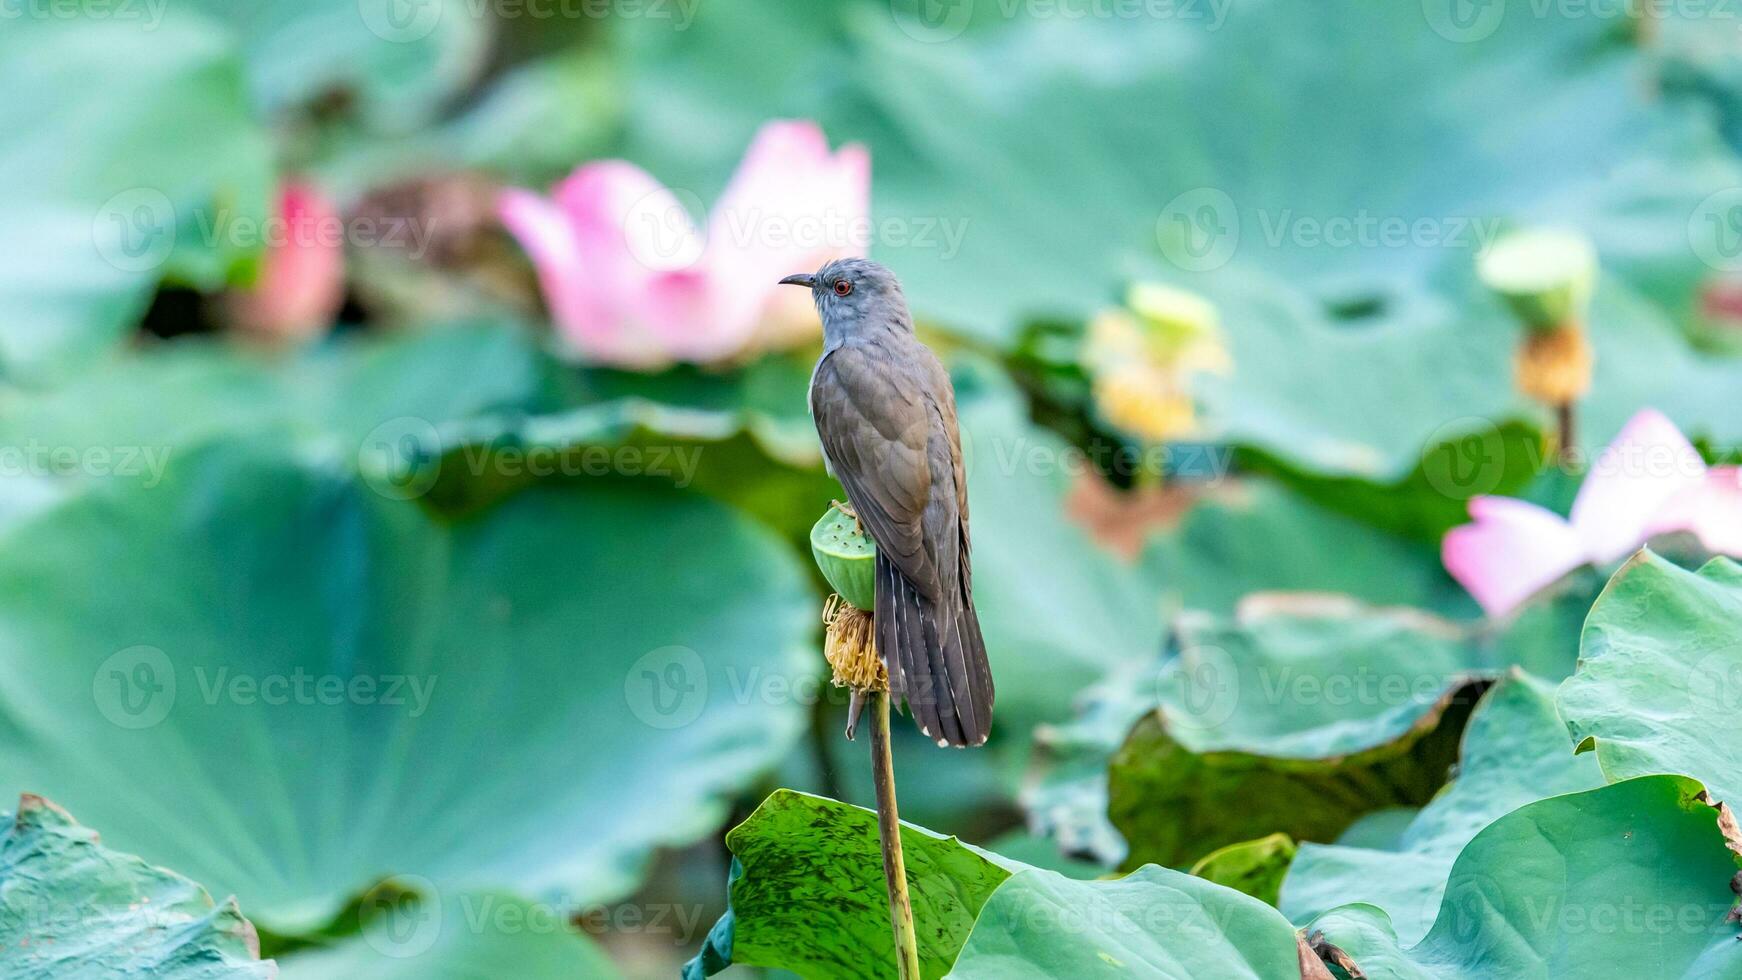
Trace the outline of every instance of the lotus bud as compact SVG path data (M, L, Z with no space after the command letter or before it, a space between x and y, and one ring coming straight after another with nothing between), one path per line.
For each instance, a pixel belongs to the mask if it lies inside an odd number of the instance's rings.
M1590 388L1594 356L1583 326L1597 275L1597 254L1587 239L1576 233L1545 228L1512 233L1483 251L1477 258L1478 277L1499 295L1526 328L1515 356L1515 378L1520 393L1557 409L1561 452L1570 454L1575 446L1573 406Z

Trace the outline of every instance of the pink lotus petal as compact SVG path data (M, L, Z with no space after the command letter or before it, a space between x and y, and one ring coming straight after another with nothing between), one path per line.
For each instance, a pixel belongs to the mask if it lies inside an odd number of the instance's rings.
M677 195L642 170L623 161L606 161L582 166L558 186L554 195L570 221L577 246L579 266L568 274L582 283L593 300L583 319L566 325L583 350L605 348L615 353L614 361L635 366L670 361L669 344L712 329L708 318L679 315L693 306L677 306L656 290L673 281L671 274L691 271L702 254L701 239Z
M1595 460L1573 504L1570 520L1589 558L1600 564L1618 559L1639 547L1652 530L1654 516L1674 497L1698 485L1705 479L1706 467L1698 452L1670 420L1652 408L1637 412Z
M863 254L869 237L869 157L863 146L847 146L831 156L824 133L813 122L777 121L762 126L709 217L707 264L716 284L716 300L725 335L741 347L765 319L787 324L797 319L814 333L819 326L809 298L799 291L777 287L778 279L795 271L811 271L833 258Z
M282 187L277 204L277 228L266 252L259 277L253 286L231 296L230 313L238 327L247 332L280 342L305 339L324 333L332 324L344 299L344 226L335 206L313 185L291 181Z
M1579 537L1568 522L1544 508L1522 500L1487 496L1471 499L1468 507L1474 522L1449 530L1442 543L1442 561L1449 573L1464 586L1490 616L1501 617L1587 560Z
M578 272L582 265L579 246L565 212L553 202L530 191L510 187L499 193L497 207L499 219L532 258L548 306L559 327L577 344L588 346L593 334L604 321L603 312L584 278Z
M1705 549L1713 553L1742 557L1742 467L1728 466L1711 468L1703 480L1679 493L1665 504L1654 517L1651 530L1653 534L1687 530L1696 535Z

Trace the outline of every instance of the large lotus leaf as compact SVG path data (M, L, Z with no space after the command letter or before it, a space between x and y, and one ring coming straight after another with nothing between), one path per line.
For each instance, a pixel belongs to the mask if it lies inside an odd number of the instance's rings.
M1212 852L1191 866L1192 874L1256 898L1268 905L1277 906L1280 888L1299 848L1286 834L1272 834L1259 839L1228 845Z
M1390 532L1420 539L1437 546L1447 529L1469 521L1468 500L1479 495L1521 496L1534 478L1550 466L1552 446L1541 430L1514 421L1498 425L1474 417L1442 428L1422 450L1414 469L1400 481L1380 482L1355 476L1324 476L1259 450L1242 453L1238 461L1249 470L1271 473L1312 502Z
M732 963L781 968L812 976L875 978L895 976L893 937L875 812L823 798L781 789L769 797L745 822L727 834L726 843L735 855L729 883L730 907L684 974L693 980L716 973ZM989 895L1012 874L1027 866L918 827L903 824L902 841L923 977L933 980L948 971Z
M1296 482L1322 497L1337 492L1340 482L1315 487L1301 473L1350 478L1361 494L1339 505L1350 509L1375 496L1363 483L1380 483L1391 498L1377 520L1422 534L1452 517L1452 505L1478 492L1502 492L1545 462L1539 445L1506 436L1527 430L1515 420L1528 417L1536 429L1549 426L1540 409L1527 406L1513 389L1513 358L1519 328L1497 299L1470 284L1441 301L1462 313L1397 327L1312 324L1307 311L1289 306L1240 310L1261 300L1261 293L1219 300L1229 321L1235 373L1206 384L1207 410L1225 439L1253 447L1295 472ZM1727 444L1742 435L1734 416L1723 409L1724 394L1742 380L1742 360L1697 356L1674 321L1628 286L1609 282L1598 289L1587 327L1596 360L1591 397L1579 403L1577 439L1589 451L1605 445L1640 407L1657 406L1689 432ZM1497 432L1503 452L1474 469L1446 473L1429 468L1449 432ZM1673 228L1685 228L1685 211Z
M1163 663L1155 682L1160 707L1138 723L1112 760L1108 774L1109 816L1130 847L1125 864L1184 864L1220 846L1280 831L1298 840L1331 840L1362 813L1382 806L1425 803L1445 781L1468 706L1463 690L1486 672L1469 636L1452 624L1409 610L1378 610L1326 597L1261 596L1247 602L1233 620L1184 616L1178 628L1179 654Z
M759 672L797 679L816 668L806 651L817 609L794 556L766 532L707 500L649 487L597 483L527 490L479 519L445 525L412 502L386 498L340 468L292 462L276 451L221 444L177 458L152 490L103 484L6 528L0 555L0 661L11 681L0 694L0 779L50 792L111 827L113 842L237 894L263 926L283 935L316 929L383 875L422 875L445 892L499 886L548 901L605 901L632 887L650 850L705 834L725 812L722 798L776 762L801 730L806 707L747 682Z
M1138 721L1162 703L1162 678L1182 676L1169 665L1171 651L1159 659L1124 666L1077 696L1075 717L1069 723L1043 726L1035 733L1041 772L1024 790L1022 800L1032 827L1055 838L1067 853L1084 854L1112 866L1125 858L1126 843L1107 819L1107 765ZM1579 631L1602 579L1594 572L1581 572L1535 598L1509 620L1456 627L1466 635L1468 669L1484 676L1495 676L1506 667L1518 667L1541 678L1558 679L1571 673L1577 653ZM1169 552L1201 563L1202 575L1185 575L1185 580L1215 578L1217 555L1227 556L1228 583L1270 581L1256 537L1247 549L1236 551L1219 543L1243 541L1247 534L1235 511L1218 509L1216 504L1206 504L1187 517L1180 530L1152 547L1152 557ZM1261 500L1318 513L1271 488ZM1188 549L1182 545L1196 535L1196 526L1215 527L1218 535ZM1337 682L1354 685L1360 678L1344 678L1351 665L1335 665ZM1214 707L1214 691L1199 691L1195 700ZM1271 521L1259 519L1268 506L1253 510L1254 531ZM1205 680L1214 683L1220 680L1213 669L1203 666ZM1370 592L1383 586L1382 580L1372 579L1366 587ZM1343 520L1334 517L1325 524L1327 531ZM1199 514L1205 515L1205 525L1193 525ZM1357 674L1370 666L1356 662ZM1327 543L1321 546L1329 553L1337 546Z
M1649 551L1641 551L1617 572L1594 606L1586 623L1578 672L1558 692L1560 710L1582 748L1595 747L1596 758L1610 779L1660 772L1684 773L1703 780L1714 796L1734 805L1742 801L1742 750L1734 739L1738 714L1742 709L1742 568L1728 559L1714 559L1697 573L1682 569Z
M1374 604L1427 608L1458 617L1473 617L1478 611L1467 595L1444 572L1435 547L1376 529L1322 507L1266 478L1247 478L1210 487L1176 525L1152 535L1140 562L1142 577L1158 586L1163 606L1230 615L1243 598L1255 592L1305 590L1343 593ZM1043 753L1044 773L1024 790L1023 801L1035 828L1056 837L1067 852L1087 854L1112 865L1124 856L1124 844L1106 820L1106 764L1138 719L1158 704L1159 645L1141 659L1127 659L1075 696L1075 713L1070 722L1043 726L1035 734ZM1520 645L1519 655L1553 648L1552 629L1533 608L1520 618L1543 635ZM1566 636L1564 659L1571 666L1578 624Z
M279 957L282 980L481 980L502 976L521 980L613 980L620 974L595 944L575 933L571 918L578 909L570 904L533 903L502 892L468 892L438 897L385 892L359 905L360 930L330 945L310 947Z
M453 118L392 136L374 131L336 145L317 169L326 185L361 189L428 174L430 160L440 160L458 168L484 168L505 181L541 188L567 174L578 162L598 157L620 109L607 63L592 50L583 48L513 67L489 83L464 110Z
M710 195L759 121L778 114L820 118L833 138L865 140L874 160L877 253L898 268L920 317L1002 344L1039 316L1081 321L1131 277L1166 277L1210 296L1221 308L1235 369L1204 387L1213 428L1300 468L1388 483L1406 478L1435 432L1459 422L1545 421L1510 385L1515 322L1473 279L1473 255L1508 223L1572 225L1593 237L1612 283L1599 294L1592 319L1600 375L1584 436L1598 446L1640 405L1659 400L1676 420L1727 440L1740 433L1721 392L1733 389L1739 369L1699 363L1675 327L1632 295L1636 288L1680 316L1709 268L1689 245L1690 215L1739 176L1703 106L1649 97L1637 77L1647 60L1602 17L1493 17L1475 37L1413 4L1233 2L1166 17L1003 17L979 25L969 5L789 2L747 15L704 8L681 34L650 23L619 24L631 96L623 151L674 184ZM755 71L738 70L749 48L759 52Z
M1075 697L1076 715L1068 723L1038 726L1034 737L1039 775L1023 788L1020 798L1031 828L1054 839L1064 853L1084 857L1112 867L1121 863L1127 851L1126 843L1108 819L1108 764L1138 721L1157 708L1159 693L1154 681L1161 664L1153 660L1125 665Z
M392 0L305 0L291 5L267 0L195 0L199 10L230 28L246 61L251 99L261 114L278 113L340 92L378 128L404 131L433 114L484 66L493 21L484 10L465 0L421 0L409 4Z
M1013 874L987 901L949 976L961 980L1047 980L1051 978L1120 978L1137 976L1173 980L1209 977L1260 980L1300 976L1295 930L1275 909L1247 895L1200 878L1151 865L1114 881L1078 881L1040 869Z
M0 370L8 380L39 380L63 375L110 347L143 308L153 286L166 276L212 286L263 244L237 230L257 226L264 215L271 176L263 133L248 119L241 64L223 30L170 4L112 5L109 15L11 16L0 34L0 89L9 94L0 108L0 130L8 134L0 166L0 254Z
M1304 922L1331 908L1359 901L1385 910L1400 941L1412 945L1427 933L1438 913L1448 875L1460 851L1482 828L1522 805L1551 796L1593 788L1605 782L1593 759L1574 755L1564 724L1554 710L1552 686L1516 671L1483 696L1465 729L1457 779L1424 807L1397 839L1381 849L1342 845L1302 844L1283 883L1279 908L1293 921Z
M1479 613L1471 599L1444 573L1436 545L1374 529L1351 517L1333 512L1265 479L1245 479L1217 485L1189 510L1177 526L1153 538L1143 557L1146 572L1186 609L1229 613L1246 594L1262 591L1314 591L1343 593L1374 604L1418 607L1465 619Z
M82 980L146 977L167 980L223 980L274 977L273 963L259 961L259 939L232 897L217 905L203 887L180 875L100 844L96 833L78 824L62 808L28 793L20 798L16 813L3 815L7 827L0 839L0 969L6 976Z
M106 363L48 392L0 388L0 434L22 454L27 471L37 462L52 468L50 476L128 476L124 470L154 468L160 480L162 467L204 442L239 435L270 435L357 460L374 458L382 446L397 447L402 439L487 411L536 407L550 398L552 367L515 324L479 322L433 327L384 339L347 337L283 358L271 358L216 341L180 340ZM74 465L56 465L56 453Z
M1737 976L1742 969L1742 944L1727 914L1735 897L1728 884L1739 866L1713 807L1704 802L1699 784L1685 777L1660 774L1531 803L1498 819L1475 836L1457 857L1431 930L1419 943L1405 948L1381 909L1356 903L1321 915L1308 928L1341 949L1368 977L1433 980L1473 977L1626 977L1701 978Z
M391 448L401 451L391 468L428 487L430 501L455 513L482 507L527 484L542 479L595 476L611 473L651 477L728 500L801 541L829 500L845 497L838 484L822 473L820 447L808 413L808 378L814 361L798 356L769 357L730 372L705 372L683 367L653 376L601 369L564 370L556 404L537 412L513 410L422 429L422 435Z

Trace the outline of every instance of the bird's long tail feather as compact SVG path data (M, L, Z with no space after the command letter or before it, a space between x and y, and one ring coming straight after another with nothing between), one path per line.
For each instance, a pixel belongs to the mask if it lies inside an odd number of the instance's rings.
M892 696L903 698L922 732L942 745L961 747L983 744L989 734L994 693L985 647L965 575L952 578L937 601L926 598L894 564L879 554L876 562L877 594L875 617L878 649L888 669Z

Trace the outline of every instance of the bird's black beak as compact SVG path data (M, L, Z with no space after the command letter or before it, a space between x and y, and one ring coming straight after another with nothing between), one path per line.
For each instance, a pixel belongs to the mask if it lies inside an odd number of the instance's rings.
M788 276L778 281L781 284L801 286L807 288L811 288L815 282L815 275L807 273L802 273Z

